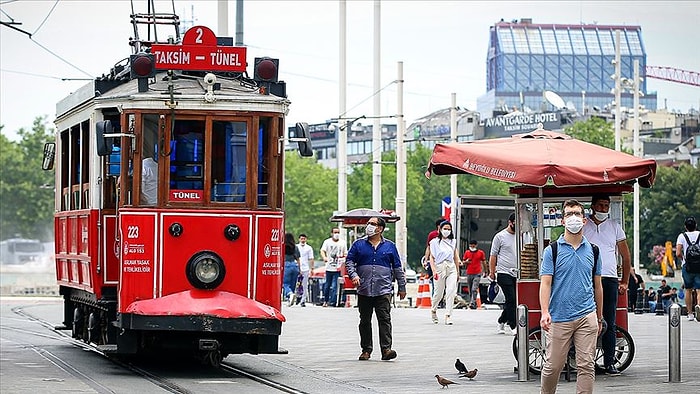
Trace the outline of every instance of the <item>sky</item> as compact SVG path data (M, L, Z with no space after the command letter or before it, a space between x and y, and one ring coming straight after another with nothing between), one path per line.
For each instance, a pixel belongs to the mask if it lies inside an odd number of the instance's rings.
M381 51L380 116L394 116L397 112L397 63L402 60L404 71L404 112L407 123L437 110L449 107L452 93L456 94L458 106L476 111L476 99L486 92L486 59L490 26L501 20L532 18L533 23L624 25L641 25L648 65L665 66L700 72L700 28L700 2L694 1L412 1L386 0L381 2ZM50 124L55 118L55 103L87 82L70 79L91 78L108 72L113 65L132 53L127 41L134 33L130 22L131 2L126 0L99 1L75 0L0 0L0 21L22 23L14 26L32 34L31 38L6 26L0 26L0 124L4 125L2 133L14 140L18 129L30 129L36 116L45 116ZM244 42L248 48L248 61L251 66L254 57L268 56L280 59L280 79L285 80L291 105L287 120L288 126L297 122L320 123L339 116L339 1L277 1L247 0L244 4ZM374 1L348 0L347 5L347 117L373 116ZM683 112L700 107L700 88L649 78L647 90L658 92L658 106ZM175 2L175 11L183 21L192 20L217 32L217 1L179 1ZM235 36L235 0L229 2L229 36ZM171 2L157 0L156 12L172 12ZM135 12L145 13L147 0L134 0Z

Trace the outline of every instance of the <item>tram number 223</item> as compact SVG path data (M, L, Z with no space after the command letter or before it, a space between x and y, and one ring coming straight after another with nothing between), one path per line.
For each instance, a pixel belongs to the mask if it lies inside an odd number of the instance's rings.
M128 226L127 229L127 238L130 239L135 239L139 238L139 227L137 226Z
M280 230L278 229L272 229L271 232L271 236L270 240L273 242L276 242L280 240Z

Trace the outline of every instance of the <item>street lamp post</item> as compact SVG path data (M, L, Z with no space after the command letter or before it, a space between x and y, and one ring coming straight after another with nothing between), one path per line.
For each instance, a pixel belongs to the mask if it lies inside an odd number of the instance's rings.
M642 156L639 138L639 129L640 125L639 112L639 98L640 94L639 87L640 82L639 71L639 60L635 59L633 67L634 67L634 79L633 83L634 91L633 103L634 107L633 142L634 154L637 158ZM638 272L640 263L640 242L639 237L640 231L639 227L640 223L640 192L639 183L635 181L634 188L634 236L634 254L633 259L635 272Z

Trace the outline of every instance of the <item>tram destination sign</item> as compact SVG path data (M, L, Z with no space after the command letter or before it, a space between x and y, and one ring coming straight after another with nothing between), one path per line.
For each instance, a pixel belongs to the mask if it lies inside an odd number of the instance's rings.
M181 45L167 44L153 44L150 51L154 56L156 69L177 70L210 71L246 72L246 47L219 46L215 35L212 30L204 26L194 26L185 33Z

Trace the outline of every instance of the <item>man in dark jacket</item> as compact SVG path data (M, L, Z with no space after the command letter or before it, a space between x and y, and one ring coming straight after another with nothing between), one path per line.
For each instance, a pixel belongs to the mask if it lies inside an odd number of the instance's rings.
M398 294L401 300L406 297L406 281L398 251L394 243L386 239L382 235L386 225L385 220L373 216L367 223L365 230L366 236L354 242L348 253L346 261L347 272L357 290L358 298L358 308L360 316L359 330L362 352L358 360L368 360L373 350L371 317L374 311L377 317L382 360L390 360L396 358L397 354L392 348L392 329L390 312L394 277L398 283Z

